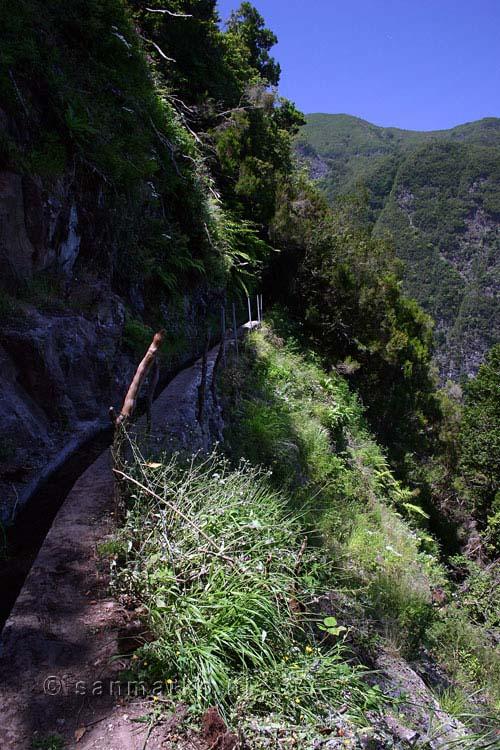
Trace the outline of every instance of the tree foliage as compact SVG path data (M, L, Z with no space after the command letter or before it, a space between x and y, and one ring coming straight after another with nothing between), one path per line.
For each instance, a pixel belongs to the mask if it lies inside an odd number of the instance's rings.
M496 345L490 352L475 378L467 384L465 405L459 438L459 450L460 454L459 467L460 483L474 515L482 528L486 530L486 536L492 546L500 553L500 363L500 345Z
M255 7L248 2L243 2L237 11L233 11L227 24L228 35L231 40L238 40L245 49L249 65L258 72L261 77L268 85L275 86L279 84L281 70L279 63L268 54L278 40L275 34L269 29L265 27L264 19Z
M363 199L344 200L331 210L304 177L282 189L283 200L273 228L280 243L291 247L296 257L293 285L295 310L303 317L306 328L317 348L330 363L349 375L363 397L369 419L384 443L390 446L394 459L402 461L407 451L422 454L429 450L439 413L431 364L432 342L432 322L413 300L407 299L402 292L398 266L391 246L387 241L373 236L360 219L364 211Z

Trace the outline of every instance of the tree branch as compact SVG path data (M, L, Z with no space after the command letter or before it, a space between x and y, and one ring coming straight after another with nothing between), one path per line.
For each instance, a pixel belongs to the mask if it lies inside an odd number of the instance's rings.
M169 17L184 18L192 18L192 15L188 14L182 14L173 12L166 9L161 9L145 8L146 12L165 14L171 16Z
M155 48L162 58L169 62L171 62L175 63L176 61L175 59L167 56L162 50L157 43L156 43L152 40L142 35L139 35L141 39L150 44Z

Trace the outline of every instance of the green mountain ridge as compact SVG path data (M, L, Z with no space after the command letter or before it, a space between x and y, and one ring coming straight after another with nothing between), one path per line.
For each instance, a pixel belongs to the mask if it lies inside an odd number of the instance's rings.
M372 223L376 234L389 234L393 237L397 254L404 264L403 278L406 292L417 299L436 321L436 357L442 378L458 379L475 373L488 348L497 341L500 329L498 303L499 278L498 253L500 238L500 119L488 118L439 131L414 131L381 127L349 115L310 114L296 139L296 151L300 159L306 162L310 173L332 202L342 195L364 192L368 201L367 221Z

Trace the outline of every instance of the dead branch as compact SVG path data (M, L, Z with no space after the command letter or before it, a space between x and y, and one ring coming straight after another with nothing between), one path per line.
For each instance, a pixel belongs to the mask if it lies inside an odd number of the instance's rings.
M300 571L303 556L307 546L307 537L304 537L303 541L300 548L296 561L295 566L295 575L299 576L298 575Z
M162 330L155 334L152 342L146 354L137 369L126 396L119 416L115 419L115 426L118 426L127 420L131 418L135 409L137 399L140 388L156 358L164 337L166 331Z
M234 114L238 112L249 111L260 109L254 105L248 105L246 106L239 106L235 108L221 112L215 114L216 117L221 117Z
M193 107L188 106L183 100L176 96L172 94L168 94L167 97L168 99L176 104L181 105L179 106L191 115L193 115L195 111L195 108Z
M211 546L215 548L217 556L229 562L234 564L234 560L223 554L220 550L215 541L208 536L202 529L176 506L163 497L157 494L146 486L141 483L131 476L118 469L114 468L113 472L127 481L132 483L151 496L162 503L164 503L172 512L180 517L189 525Z
M152 127L161 143L168 148L170 152L171 158L173 164L177 175L180 177L181 175L179 168L175 159L175 150L173 144L164 136L160 132L155 125L151 117L149 118Z
M167 56L162 50L157 43L156 43L152 40L142 35L139 35L141 39L147 43L152 45L155 48L162 58L169 62L171 62L175 63L176 61L175 59Z
M182 18L192 18L192 14L182 14L173 12L166 9L157 9L147 8L145 9L147 12L165 14L171 17Z

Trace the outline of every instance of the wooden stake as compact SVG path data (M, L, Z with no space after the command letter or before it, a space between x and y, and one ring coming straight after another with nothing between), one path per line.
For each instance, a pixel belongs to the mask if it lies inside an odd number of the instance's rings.
M131 418L136 407L137 398L141 387L151 367L155 361L164 338L165 332L166 331L162 330L155 334L152 343L138 367L126 395L120 414L116 417L113 408L110 409L110 415L113 420L116 428L124 422Z

